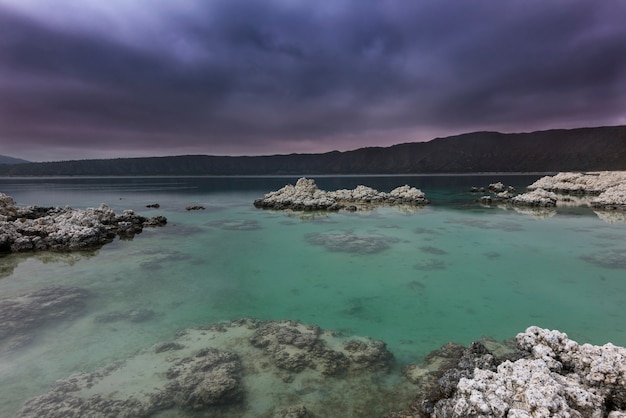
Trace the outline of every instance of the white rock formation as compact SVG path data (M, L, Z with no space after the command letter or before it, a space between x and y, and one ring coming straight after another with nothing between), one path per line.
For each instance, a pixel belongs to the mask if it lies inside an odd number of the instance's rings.
M548 191L540 188L536 188L530 192L518 195L512 198L511 201L514 205L526 206L549 207L555 207L558 197L554 192Z
M255 200L254 205L260 208L284 210L284 209L312 211L317 210L338 210L349 207L355 209L359 207L380 204L387 204L391 205L402 204L423 205L428 203L423 192L407 185L396 188L389 193L380 192L370 187L360 185L351 190L343 189L332 191L324 191L319 189L313 179L300 178L295 185L287 185L277 191L266 194L262 199Z
M591 200L591 206L596 207L610 208L614 206L620 206L626 208L626 182L608 188L599 195Z
M136 214L131 210L124 211L122 215L116 215L114 211L104 204L97 208L89 208L85 210L73 209L69 207L61 208L45 208L33 206L21 207L16 206L12 198L4 194L0 194L0 252L15 252L39 250L68 251L97 247L112 240L116 235L132 235L140 232L144 226L151 226L164 225L166 221L165 217L146 218Z
M560 193L583 194L599 194L612 187L617 186L626 182L626 171L606 171L604 172L578 173L579 172L565 172L559 173L553 176L546 176L541 178L529 186L528 189L533 190L539 188Z
M580 345L561 332L532 327L516 336L518 347L530 353L530 358L523 358L513 362L506 361L499 365L495 371L475 369L472 378L460 378L454 397L441 402L434 416L463 417L556 417L589 418L610 416L615 417L623 416L623 411L616 409L612 411L607 409L626 405L626 349L609 343L603 346Z

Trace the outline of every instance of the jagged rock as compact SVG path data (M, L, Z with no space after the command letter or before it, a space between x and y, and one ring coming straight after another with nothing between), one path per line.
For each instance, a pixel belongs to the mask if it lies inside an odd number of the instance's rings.
M599 195L593 199L591 201L590 205L595 208L608 209L626 210L626 182L618 185L610 187L604 191Z
M562 172L552 176L544 176L536 181L528 187L529 190L542 189L558 193L569 194L583 194L598 195L612 187L618 186L626 182L626 171L605 171L603 172L592 172L588 173L570 172Z
M518 195L512 198L511 201L514 205L526 206L545 207L555 207L558 197L554 192L547 191L543 189L537 188L530 192Z
M405 369L405 374L421 381L426 379L425 392L413 402L413 409L429 416L454 418L459 417L592 417L619 416L626 408L626 349L609 344L603 346L581 345L571 340L562 332L531 327L516 336L518 350L505 357L495 357L483 346L475 346L461 350L461 355L450 355L444 360L439 360L440 368L433 370L417 366ZM433 385L433 376L438 377L437 383ZM458 348L452 352L460 352Z
M498 193L503 192L505 189L505 187L503 183L501 182L497 182L495 183L489 184L488 189L493 192Z
M188 211L194 211L203 210L207 209L203 206L201 205L191 205L184 208Z
M85 210L73 209L69 207L59 207L51 208L31 206L25 207L17 207L9 196L0 193L0 252L49 251L70 251L97 248L113 240L116 235L125 238L129 238L141 232L144 227L159 226L165 225L167 221L163 216L148 218L138 215L133 210L126 210L119 216L107 206L103 204L96 208L89 208Z
M277 191L266 194L263 198L254 201L254 206L258 208L281 210L288 209L302 211L334 211L345 209L353 211L360 207L366 207L379 204L392 205L423 205L428 203L423 192L407 185L396 188L388 193L380 192L372 188L361 185L352 190L344 189L333 191L324 191L319 189L313 179L300 178L295 185L287 185Z

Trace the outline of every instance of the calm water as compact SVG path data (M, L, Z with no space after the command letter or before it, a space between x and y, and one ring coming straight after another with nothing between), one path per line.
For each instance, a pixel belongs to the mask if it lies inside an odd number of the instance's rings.
M78 178L0 179L0 191L13 196L19 205L57 205L84 208L106 203L117 211L131 208L144 215L165 215L170 223L164 228L148 229L130 241L118 240L93 253L66 255L13 255L0 258L0 297L12 296L52 285L78 286L92 294L84 317L54 322L35 332L31 343L17 352L0 351L0 416L12 416L26 399L46 391L51 383L74 372L88 371L129 355L156 342L171 339L179 329L248 316L264 319L295 319L351 334L365 335L386 341L400 363L415 361L450 340L465 344L484 335L504 340L532 325L562 330L580 342L626 344L624 317L626 302L626 223L605 223L588 208L560 208L555 216L538 218L509 209L480 207L467 189L500 180L520 188L534 181L539 175L503 176L314 177L321 189L352 188L361 183L385 191L407 183L422 189L433 204L415 212L383 207L370 212L330 214L304 218L253 208L252 201L265 193L295 182L297 178ZM156 314L144 322L115 321L104 323L94 320L101 315L135 308L150 309ZM186 205L205 205L206 211L187 212ZM337 248L328 243L339 237L348 243ZM350 240L358 240L365 245L350 246ZM159 210L144 207L159 202Z

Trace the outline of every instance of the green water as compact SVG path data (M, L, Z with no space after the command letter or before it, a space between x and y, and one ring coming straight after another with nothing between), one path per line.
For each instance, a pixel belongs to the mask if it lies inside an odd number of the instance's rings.
M517 186L530 183L539 176L413 177L318 178L320 188L331 189L366 184L384 191L406 183L422 188L433 204L413 213L390 208L356 213L335 213L304 218L254 208L251 201L295 178L225 179L213 178L139 179L0 179L0 191L13 196L18 204L65 205L81 208L107 203L117 211L130 208L146 215L164 215L169 219L166 228L147 229L130 242L118 240L92 253L68 256L38 255L13 255L0 258L0 297L12 296L52 285L78 286L91 294L85 314L78 319L54 321L33 332L33 341L16 352L0 352L0 416L12 416L24 400L46 391L51 383L74 372L87 371L122 358L156 342L171 339L179 329L250 316L262 319L293 319L357 335L385 340L400 364L415 361L450 340L465 344L484 335L504 340L532 325L562 330L579 342L626 344L624 314L626 305L625 254L626 223L605 223L588 209L561 208L556 215L542 220L510 210L480 207L466 189L502 179ZM151 309L155 315L143 322L116 321L103 323L95 320L99 315L136 308ZM186 205L202 204L207 210L187 212ZM330 239L343 239L341 246L324 246ZM146 204L159 202L160 209L146 209ZM602 259L607 252L614 255L612 262Z

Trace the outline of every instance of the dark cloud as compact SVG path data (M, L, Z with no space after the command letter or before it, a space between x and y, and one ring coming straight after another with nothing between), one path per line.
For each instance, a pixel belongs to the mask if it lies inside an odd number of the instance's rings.
M22 8L0 3L0 153L43 159L55 150L78 157L196 153L247 154L320 151L430 139L432 134L449 134L482 129L510 131L625 123L622 110L626 107L626 29L622 18L626 13L626 5L619 2L601 3L577 0L547 4L536 0L462 2L389 0L368 4L355 0L331 2L263 1L242 0L190 1L179 7L164 1L142 2L146 11L130 10L122 2L109 14L69 0L57 2L57 9L40 11L35 0L26 1Z

